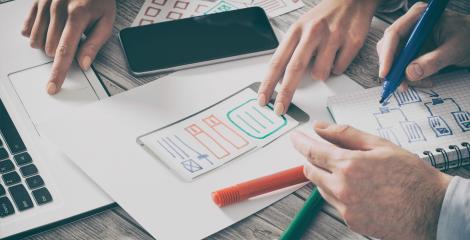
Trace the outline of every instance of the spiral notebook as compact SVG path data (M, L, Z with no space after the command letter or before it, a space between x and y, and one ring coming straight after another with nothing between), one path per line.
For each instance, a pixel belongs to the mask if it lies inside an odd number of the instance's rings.
M397 91L382 105L377 102L382 88L377 87L346 95L329 97L327 106L332 116L337 123L350 125L367 132L383 137L404 148L419 155L423 159L427 161L435 167L444 170L470 165L470 74L468 70L432 76L433 88L410 88L405 92Z

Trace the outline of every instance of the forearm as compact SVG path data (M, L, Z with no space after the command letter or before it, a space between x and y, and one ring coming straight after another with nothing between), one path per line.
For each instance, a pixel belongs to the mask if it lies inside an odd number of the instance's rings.
M442 204L437 229L437 239L444 239L448 240L457 239L467 239L470 235L470 179L466 179L459 177L454 177L451 181L448 187Z

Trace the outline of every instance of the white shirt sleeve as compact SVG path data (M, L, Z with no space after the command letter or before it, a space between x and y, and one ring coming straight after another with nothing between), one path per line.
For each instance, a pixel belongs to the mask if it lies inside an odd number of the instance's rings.
M437 231L437 239L455 240L460 239L470 239L470 179L467 179L456 176L451 181L446 191L439 217Z
M385 13L389 13L394 12L398 10L403 9L406 11L409 9L407 9L408 5L408 1L406 0L381 0L381 2L378 7L377 10L378 12Z

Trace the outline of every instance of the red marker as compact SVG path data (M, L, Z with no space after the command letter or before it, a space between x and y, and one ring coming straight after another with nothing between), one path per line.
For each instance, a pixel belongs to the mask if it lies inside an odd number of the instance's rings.
M266 176L244 182L213 192L212 197L214 203L221 207L242 201L250 198L287 187L308 181L308 180L303 173L303 166L296 167Z

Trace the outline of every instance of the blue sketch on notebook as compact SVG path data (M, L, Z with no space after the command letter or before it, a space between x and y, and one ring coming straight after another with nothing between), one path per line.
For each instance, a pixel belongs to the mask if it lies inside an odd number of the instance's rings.
M430 116L429 118L428 116L428 121L431 128L435 133L436 135L436 137L440 137L444 136L451 135L453 134L451 129L444 119L440 116Z
M404 91L395 91L393 94L393 95L397 102L399 106L403 106L403 105L415 103L420 102L422 101L421 97L415 89L410 87L408 90Z
M439 97L439 94L436 92L430 89L423 89L415 88L417 89L413 89L416 90L418 92L428 95L428 97L433 98L435 98Z
M436 97L438 98L432 98L430 102L423 103L431 116L427 118L431 129L436 133L436 137L448 136L453 135L452 129L450 128L449 124L445 121L444 116L437 115L436 112L440 109L435 107L442 106L449 103L454 106L457 111L450 112L449 114L451 114L456 123L460 128L463 132L470 131L470 115L467 111L463 111L458 103L452 98L442 98ZM434 111L431 109L434 108ZM443 107L440 108L444 109Z
M379 136L388 140L399 146L401 146L400 142L396 136L395 132L394 132L392 127L384 127L382 123L379 118L379 115L383 115L389 113L390 111L388 107L382 106L379 108L380 112L378 113L373 113L374 118L375 117L377 124L379 128L377 129Z
M187 148L194 152L197 155L197 159L201 161L206 161L213 165L213 162L209 159L209 155L207 154L203 154L196 150L187 143L182 140L181 138L176 135L173 136L182 144Z
M459 111L457 112L452 112L452 114L457 123L462 130L463 132L470 131L470 113L466 111Z
M393 128L381 128L377 129L378 132L380 137L384 138L390 141L399 146L401 146L401 145L396 134L395 133L392 129Z
M399 108L391 108L383 106L379 108L380 112L376 113L373 113L379 128L377 129L378 133L381 137L385 138L397 145L401 146L399 139L396 133L393 128L394 123L387 127L381 118L382 117L388 114L397 113L401 116L403 120L398 121L401 129L407 138L409 143L422 141L426 141L426 137L425 137L421 128L416 122L410 121L403 111Z
M189 171L191 173L193 173L203 169L199 164L191 159L187 159L189 160L182 161L181 163L185 169Z
M403 130L407 136L410 143L414 142L425 141L426 141L426 139L424 135L420 126L415 122L406 120L407 121L401 121L400 123Z

